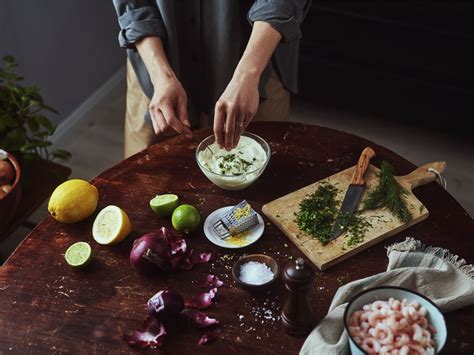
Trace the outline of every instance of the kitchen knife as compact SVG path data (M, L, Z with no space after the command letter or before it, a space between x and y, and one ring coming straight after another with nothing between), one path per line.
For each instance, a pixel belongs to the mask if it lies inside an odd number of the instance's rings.
M375 156L374 150L367 146L362 152L355 169L351 182L347 190L340 210L332 231L332 234L330 240L334 240L343 232L343 228L341 226L343 216L347 214L353 214L356 210L365 188L364 176L369 164L371 158Z

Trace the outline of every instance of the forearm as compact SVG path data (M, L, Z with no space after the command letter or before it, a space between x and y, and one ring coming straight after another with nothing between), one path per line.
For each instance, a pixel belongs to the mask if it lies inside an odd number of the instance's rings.
M154 86L156 86L158 82L171 79L176 79L175 73L171 67L166 56L161 38L154 36L146 37L136 43L136 48L140 54L141 57L144 62L150 76L150 78Z
M262 21L256 21L253 26L252 32L249 41L242 57L238 64L234 74L236 76L247 78L251 78L259 80L262 73L269 61L282 37L280 33L269 24Z

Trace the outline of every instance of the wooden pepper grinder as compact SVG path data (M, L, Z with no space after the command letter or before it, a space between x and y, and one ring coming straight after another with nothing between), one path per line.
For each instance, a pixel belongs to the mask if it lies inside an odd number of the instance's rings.
M314 317L308 299L308 293L313 284L315 277L315 272L309 265L305 264L303 258L298 258L295 262L289 263L285 268L283 276L286 288L289 292L288 298L283 308L282 315L282 321L287 332L291 335L299 336L308 334L312 329L314 325Z

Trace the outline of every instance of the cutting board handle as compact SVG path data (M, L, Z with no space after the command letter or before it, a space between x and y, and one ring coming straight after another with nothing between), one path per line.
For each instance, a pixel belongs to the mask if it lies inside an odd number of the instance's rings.
M398 179L400 183L405 184L408 188L413 189L421 185L423 185L433 181L436 179L436 174L427 170L430 168L432 168L441 173L445 170L446 166L446 162L433 162L424 165L416 169L409 174L404 176L400 176Z
M363 186L365 185L364 176L369 164L371 158L375 157L375 153L373 149L369 147L366 147L362 152L359 159L351 181L351 185Z

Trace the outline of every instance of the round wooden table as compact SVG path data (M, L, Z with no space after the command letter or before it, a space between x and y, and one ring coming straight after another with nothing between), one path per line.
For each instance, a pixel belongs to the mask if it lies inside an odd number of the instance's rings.
M158 218L149 207L149 200L157 194L171 192L178 194L183 202L198 206L203 218L219 207L235 204L246 198L258 212L263 204L355 164L363 148L370 144L377 152L376 165L383 159L391 162L400 176L409 172L416 167L400 156L378 145L353 135L317 126L282 123L254 123L249 130L269 141L273 154L269 165L258 181L243 191L224 191L213 185L201 172L195 162L195 142L179 137L151 147L111 168L92 180L100 192L99 209L111 204L121 206L130 217L133 227L132 235L116 246L102 246L94 242L91 235L91 226L95 215L84 221L73 225L61 224L48 217L30 234L0 270L0 351L19 354L44 352L99 353L129 353L133 351L121 338L123 334L139 328L146 315L145 306L148 299L158 290L169 287L189 297L201 292L196 283L209 273L217 274L227 284L218 293L217 303L205 311L223 324L223 332L218 340L200 347L197 342L203 332L190 327L167 336L163 351L175 354L215 353L264 354L296 354L305 338L296 338L285 334L278 316L286 295L280 280L269 294L253 296L236 287L231 276L232 263L243 253L266 253L275 257L282 267L293 258L304 255L275 227L268 222L262 239L250 247L233 250L220 248L210 243L200 230L188 238L189 245L197 251L213 252L213 262L198 265L191 271L145 276L138 275L129 265L129 254L133 241L138 237L163 225L170 226L169 221ZM431 213L428 219L389 239L354 256L323 272L318 272L310 297L317 321L323 318L338 287L343 283L385 271L387 264L385 245L403 240L410 235L427 244L446 248L474 262L473 246L474 222L459 204L436 182L415 189L415 193ZM474 306L446 314L449 337L445 350L449 353L474 353ZM83 270L72 269L65 263L63 255L68 246L77 241L90 241L94 254L94 262ZM211 134L211 130L196 131L199 140Z

